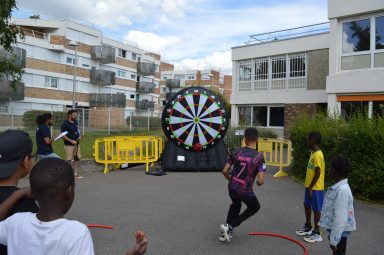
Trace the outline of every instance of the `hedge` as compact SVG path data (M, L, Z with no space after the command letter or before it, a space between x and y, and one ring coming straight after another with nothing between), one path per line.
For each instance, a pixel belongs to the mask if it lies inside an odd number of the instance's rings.
M63 111L58 112L42 111L33 110L31 111L26 111L23 115L24 128L28 130L35 130L37 127L36 121L36 117L44 113L50 113L52 114L54 118L54 122L53 126L57 128L61 128L60 127L63 122L63 121L67 119L67 112L63 112Z
M376 117L369 119L363 114L357 114L347 121L340 118L334 118L330 117L325 114L320 114L313 117L303 115L297 118L293 125L290 136L293 146L293 163L291 167L290 172L301 179L305 177L307 163L310 155L309 151L306 145L307 134L312 131L318 131L322 136L322 141L321 148L324 154L326 166L326 184L330 186L331 182L329 176L329 167L331 157L341 153L347 156L351 162L352 170L349 176L349 183L354 194L360 197L375 200L383 200L384 196L384 117Z

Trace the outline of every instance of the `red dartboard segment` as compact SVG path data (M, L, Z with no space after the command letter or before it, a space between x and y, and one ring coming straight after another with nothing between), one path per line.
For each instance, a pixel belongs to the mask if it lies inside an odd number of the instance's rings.
M162 128L169 140L175 143L179 146L192 151L200 151L208 149L216 145L224 137L228 127L228 120L226 116L225 107L224 103L220 101L214 93L204 88L198 87L190 87L182 90L175 94L169 101L164 108L162 116Z

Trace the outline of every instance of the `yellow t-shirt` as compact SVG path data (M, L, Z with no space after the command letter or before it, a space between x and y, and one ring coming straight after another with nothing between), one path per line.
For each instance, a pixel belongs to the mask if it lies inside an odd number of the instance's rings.
M320 176L318 180L314 186L313 185L313 190L324 190L324 186L325 166L324 157L322 152L323 151L319 150L318 151L312 152L310 158L308 162L306 175L305 182L305 186L307 189L310 185L315 175L315 168L318 167L320 168Z

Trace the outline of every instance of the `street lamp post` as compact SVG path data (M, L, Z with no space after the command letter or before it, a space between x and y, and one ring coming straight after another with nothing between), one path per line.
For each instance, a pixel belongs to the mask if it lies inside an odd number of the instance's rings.
M77 61L78 63L77 57L78 59L77 52L77 48L79 45L79 43L73 40L69 42L69 45L75 47L75 61L74 66L73 83L73 92L72 105L72 109L75 109L75 95L76 91L77 73Z

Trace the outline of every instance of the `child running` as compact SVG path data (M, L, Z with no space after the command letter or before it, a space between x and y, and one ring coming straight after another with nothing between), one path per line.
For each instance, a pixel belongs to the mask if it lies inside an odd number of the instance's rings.
M219 240L223 242L225 241L230 242L232 238L233 229L258 212L260 205L253 191L253 186L256 176L258 177L256 182L260 187L264 182L264 173L266 168L263 154L254 149L258 140L258 132L256 128L247 128L245 131L245 141L246 147L244 147L234 151L230 156L227 163L223 169L222 173L229 182L228 186L228 190L232 203L230 206L226 222L220 226L221 230L221 234ZM244 212L240 214L242 203L243 203L248 207ZM231 173L228 172L233 165L233 169Z
M305 182L305 194L304 199L305 215L306 219L304 227L300 229L296 230L296 234L301 236L305 236L304 240L311 243L317 242L321 242L322 238L319 229L319 223L324 197L324 184L325 168L324 157L322 152L319 147L321 143L321 137L320 133L316 132L311 132L308 136L307 141L307 145L311 152L310 158L307 167ZM314 213L314 226L312 229L311 220L311 209Z
M77 221L64 219L64 215L68 212L71 207L74 200L75 190L74 171L70 165L64 160L57 158L47 158L38 162L31 171L30 178L31 193L41 207L37 214L28 212L15 214L0 223L0 243L6 245L8 249L8 254L24 255L39 254L72 255L94 255L94 249L92 239L88 228L83 224ZM127 252L126 255L141 255L145 253L148 241L143 232L137 231L135 235L136 239L136 243L134 247ZM1 207L0 215L6 214L5 210L9 210L13 205L8 203L8 208Z
M330 246L334 255L345 255L346 253L347 238L353 230L356 230L356 223L354 215L353 198L351 190L348 184L348 180L347 178L351 168L349 160L343 155L337 155L331 159L331 165L330 174L335 183L335 184L328 189L325 198L319 225L327 230L329 234Z

